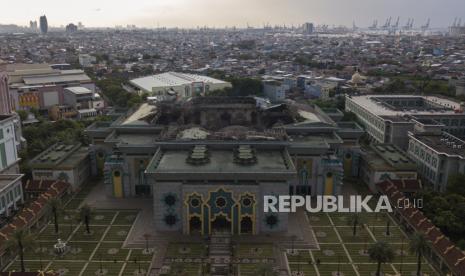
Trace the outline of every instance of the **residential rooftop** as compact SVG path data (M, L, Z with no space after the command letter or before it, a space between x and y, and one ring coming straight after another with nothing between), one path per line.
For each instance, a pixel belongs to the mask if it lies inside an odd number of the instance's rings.
M94 93L91 90L85 87L81 87L77 86L79 87L68 87L65 89L77 95L84 94Z

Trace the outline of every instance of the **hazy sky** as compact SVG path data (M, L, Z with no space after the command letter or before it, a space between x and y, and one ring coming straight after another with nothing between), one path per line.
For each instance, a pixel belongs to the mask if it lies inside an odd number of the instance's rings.
M229 25L244 26L248 23L255 26L265 23L295 25L308 21L318 24L340 24L351 25L354 20L358 26L368 26L376 17L382 25L388 16L392 16L394 22L399 15L403 26L409 17L414 17L416 25L424 24L429 17L432 21L432 27L441 27L450 25L456 17L462 17L465 24L465 0L459 0L0 0L1 12L0 23L4 24L11 23L22 25L28 25L29 20L37 20L41 14L47 14L49 25L57 26L80 21L87 26L110 26L132 24L148 27L165 26L194 27L203 25L222 27Z

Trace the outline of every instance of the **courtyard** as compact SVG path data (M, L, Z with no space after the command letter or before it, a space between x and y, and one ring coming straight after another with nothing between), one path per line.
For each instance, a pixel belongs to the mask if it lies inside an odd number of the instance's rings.
M353 237L353 227L347 224L350 214L334 213L315 213L308 216L321 250L291 250L286 254L290 269L294 275L309 275L332 276L336 275L347 276L356 276L375 275L377 264L370 260L367 253L368 248L377 241L385 241L393 247L395 254L393 263L382 264L382 273L394 275L401 273L405 275L416 275L416 256L409 252L409 239L389 214L363 213L363 221L366 226L358 226ZM437 275L432 266L424 259L422 265L422 274L427 275ZM389 235L385 234L389 223Z
M161 259L163 264L162 275L209 275L207 241L193 238L191 242L181 241L172 241L159 253L160 245L151 243L148 251L143 243L138 246L123 246L136 222L136 218L141 215L141 210L133 209L123 209L97 208L93 210L90 226L91 234L86 233L84 225L75 219L76 212L83 202L89 202L91 191L96 186L88 186L75 195L64 198L65 209L59 218L60 230L58 236L54 232L54 224L51 222L37 234L37 242L32 249L25 252L25 266L28 271L52 270L64 276L103 275L119 276L126 275L146 275L154 259ZM331 276L335 275L346 276L351 275L358 276L373 275L376 270L376 263L370 261L366 250L377 241L387 241L395 251L394 262L381 265L384 275L391 274L414 275L416 270L416 257L409 252L408 238L395 221L387 214L363 213L363 226L358 226L355 237L353 233L353 227L347 224L349 214L333 213L308 213L307 217L318 242L319 249L288 249L285 255L286 265L293 275L304 275ZM277 247L276 243L262 243L234 243L232 251L232 268L234 275L256 275L267 269L277 269L276 251L285 249ZM53 247L58 238L66 242L68 246L67 252L59 256L55 253ZM433 268L423 259L422 272L426 275L438 275ZM20 271L20 262L18 257L6 267L6 271ZM385 234L389 226L389 235Z
M90 234L86 233L85 226L74 218L75 212L81 203L93 187L89 186L84 188L78 193L71 197L63 199L65 203L65 210L59 218L60 231L57 236L54 231L54 224L51 222L37 234L36 243L31 250L25 251L25 265L27 271L35 271L39 270L54 271L64 276L97 275L101 276L106 275L146 275L153 257L153 250L145 250L145 248L123 248L123 244L139 212L138 210L116 210L94 209L90 223ZM60 256L55 253L53 247L58 238L66 242L68 247L67 251ZM20 262L18 257L4 270L9 271L20 271Z

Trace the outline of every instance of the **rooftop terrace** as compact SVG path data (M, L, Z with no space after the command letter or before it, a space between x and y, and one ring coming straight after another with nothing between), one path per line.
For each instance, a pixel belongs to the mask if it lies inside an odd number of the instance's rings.
M156 174L157 177L162 177L169 175L176 178L183 174L187 174L192 175L192 179L199 178L207 178L210 176L221 177L226 174L234 175L241 174L247 174L251 175L258 174L264 174L273 179L273 174L279 178L290 173L294 174L294 169L286 150L282 149L258 149L247 145L243 145L229 149L213 148L203 145L198 145L189 149L175 150L161 150L155 155L145 172Z
M34 158L30 163L33 168L47 168L68 167L72 167L78 164L82 159L86 157L88 153L87 148L83 147L79 144L69 145L59 143L52 146Z
M414 161L408 157L406 153L397 147L391 144L379 144L375 145L372 145L370 149L367 153L367 157L366 159L369 164L377 169L382 170L391 170L393 169L401 171L407 171L416 170L416 165Z

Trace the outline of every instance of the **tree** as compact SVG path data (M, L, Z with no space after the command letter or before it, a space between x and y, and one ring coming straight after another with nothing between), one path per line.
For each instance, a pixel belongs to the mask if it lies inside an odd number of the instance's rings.
M20 262L21 268L21 272L26 272L24 261L24 254L25 250L32 248L35 244L35 237L24 230L20 229L21 230L16 230L10 237L10 238L7 242L7 247L17 249L19 252Z
M415 275L420 276L421 274L422 257L428 249L429 247L429 243L424 233L415 233L411 239L410 242L409 246L410 252L416 254L417 258L417 271Z
M447 192L450 193L455 193L460 195L465 196L465 185L462 184L465 183L465 174L456 174L451 176L448 179Z
M59 226L58 217L63 211L63 206L61 200L57 198L52 198L47 202L48 207L52 213L54 221L55 233L56 234L60 233L59 232Z
M228 78L227 81L229 81L232 85L232 89L230 97L231 96L244 96L259 95L257 96L263 95L263 85L261 80L259 79L244 77L235 77L231 78Z
M437 214L434 218L433 220L434 224L442 230L447 234L452 234L457 231L461 231L463 227L462 223L458 217L457 217L452 211L448 210L446 211L442 211Z
M84 222L86 229L87 234L91 234L89 225L93 212L92 208L88 205L86 204L80 208L79 213L80 220Z
M28 117L28 112L23 110L19 110L15 111L17 112L19 116L21 121L25 121Z
M357 226L362 224L364 223L364 219L361 213L352 213L351 216L349 216L347 220L347 224L350 226L353 226L353 236L356 236Z
M370 260L378 262L377 263L377 267L376 276L380 276L381 270L381 264L384 263L392 262L394 258L394 251L391 246L387 243L383 241L379 241L372 245L371 245L369 249L368 248L368 253Z

